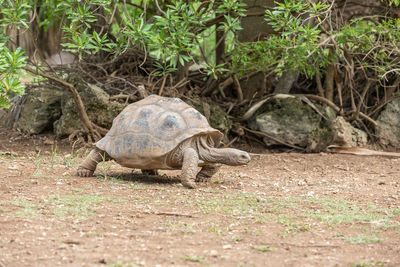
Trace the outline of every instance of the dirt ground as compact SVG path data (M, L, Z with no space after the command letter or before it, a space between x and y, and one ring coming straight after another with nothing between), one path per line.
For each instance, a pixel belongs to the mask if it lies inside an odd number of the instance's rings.
M261 154L252 154L251 164L243 167L223 167L209 184L203 184L193 190L182 187L178 180L179 171L161 171L162 176L150 177L142 176L139 171L121 167L113 162L100 163L94 178L82 178L75 176L75 170L85 153L84 149L74 152L68 143L54 140L51 134L28 138L0 128L0 266L183 266L400 266L400 159L333 154L272 153L266 150Z

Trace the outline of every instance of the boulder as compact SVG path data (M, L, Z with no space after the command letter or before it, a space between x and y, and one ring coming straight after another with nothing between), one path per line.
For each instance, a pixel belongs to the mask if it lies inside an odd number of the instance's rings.
M333 144L343 146L356 147L360 146L364 146L367 144L368 138L367 134L363 131L354 127L341 116L338 116L332 123L331 127L333 132Z
M329 121L325 120L319 113L314 110L312 106L303 102L300 98L288 95L278 95L265 102L248 120L250 129L258 130L289 144L304 147L309 147L310 151L320 150L328 145L332 138L332 133L329 127ZM281 144L268 138L264 138L264 142L268 145L272 145ZM324 110L320 106L319 110Z
M113 119L121 112L125 105L115 102L111 102L107 93L96 85L86 83L78 77L70 77L69 81L78 91L85 106L86 111L90 120L101 127L109 129L111 127ZM76 111L76 105L70 92L65 92L62 98L61 105L62 114L58 121L54 121L54 132L57 137L64 137L70 135L76 130L82 129L82 125L80 120Z
M376 135L379 143L387 147L400 148L400 99L396 99L385 105L384 109L378 117L377 121L378 125L376 128Z
M38 134L48 129L51 130L53 122L61 116L61 109L60 105L61 101L62 91L46 88L37 88L30 89L24 97L25 101L21 103L17 103L16 105L20 105L20 112L15 119L17 120L15 125L17 129L28 135Z
M350 146L353 147L362 146L367 144L367 134L361 130L354 127L341 116L337 116L331 108L313 103L304 97L284 94L278 94L261 101L254 105L244 116L248 121L249 127L267 134L288 144L304 147L307 152L317 152L324 151L330 145ZM263 141L268 145L282 144L267 137Z

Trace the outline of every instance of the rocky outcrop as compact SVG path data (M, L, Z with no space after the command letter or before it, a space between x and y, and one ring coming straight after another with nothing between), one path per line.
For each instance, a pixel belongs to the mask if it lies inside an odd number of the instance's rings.
M324 128L327 136L330 136L330 129L322 124L324 124L322 116L315 112L311 106L306 104L299 98L287 95L277 95L277 96L264 103L249 120L249 127L255 130L258 130L286 143L306 148L310 143L310 137L314 135L314 142L320 143L323 140L316 140L317 137L319 139L317 132ZM264 142L268 145L274 145L279 143L269 138L264 138ZM315 148L320 145L314 145Z
M400 99L396 99L386 105L384 109L380 114L377 120L378 125L376 128L376 135L379 143L387 147L400 148L400 115L399 117L400 111Z
M16 128L26 134L32 135L33 134L38 134L48 129L52 129L52 125L54 121L58 119L61 115L61 101L62 91L52 89L48 88L32 88L26 96L24 101L21 107L20 113L15 124Z
M363 131L354 127L341 116L338 116L332 123L331 127L334 135L333 138L333 144L342 146L353 147L364 146L367 144L368 138L367 134Z
M38 134L46 130L53 130L57 137L66 137L75 131L82 129L82 125L78 116L75 103L70 92L63 90L58 90L42 87L36 87L29 90L26 95L15 102L11 108L3 121L7 122L6 126L15 127L24 133L29 135ZM107 93L100 88L94 85L88 84L77 77L72 77L67 81L75 86L81 97L90 120L100 126L107 129L111 127L113 119L119 114L126 105L110 101Z
M73 84L78 91L81 97L90 120L100 126L107 129L111 127L113 119L121 112L125 105L115 102L110 102L108 94L96 85L88 84L76 77L69 80L69 82ZM57 137L64 137L71 134L78 129L82 129L82 124L76 111L76 106L71 94L69 92L65 92L62 98L61 105L62 115L58 120L54 122L54 132Z
M274 138L264 138L264 142L268 145L275 145L288 144L301 147L310 152L317 152L325 150L327 146L334 144L346 146L356 146L365 145L367 141L367 135L362 131L353 127L350 123L346 122L343 117L337 117L330 108L313 103L303 97L298 97L290 95L279 94L270 98L253 110L253 114L249 117L248 122L250 128L264 133ZM283 141L280 144L277 140Z

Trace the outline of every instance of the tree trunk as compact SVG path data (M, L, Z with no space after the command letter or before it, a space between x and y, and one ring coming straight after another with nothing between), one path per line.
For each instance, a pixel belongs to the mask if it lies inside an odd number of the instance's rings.
M242 17L241 22L242 30L238 32L238 38L240 42L253 42L259 40L264 37L274 33L272 27L268 25L263 16L247 16L243 18ZM265 73L261 72L254 76L250 79L240 80L240 86L242 90L244 99L250 99L257 94L263 95L267 91L267 87L265 81ZM271 8L275 5L274 0L245 0L244 3L247 4L247 14L263 14L267 8Z

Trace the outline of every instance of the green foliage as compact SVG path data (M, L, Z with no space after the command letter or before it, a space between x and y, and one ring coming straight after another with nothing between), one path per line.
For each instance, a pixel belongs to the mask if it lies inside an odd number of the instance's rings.
M270 71L272 69L279 74L286 70L297 70L312 77L315 73L316 67L324 67L332 60L329 51L326 47L319 45L324 41L319 24L311 23L314 21L320 21L323 14L329 7L329 5L318 2L286 0L275 4L277 5L271 10L266 10L266 20L278 34L271 35L268 40L258 42L249 44L243 44L239 45L239 49L235 50L232 56L234 67L241 73L247 73L256 70Z
M333 7L329 1L305 1L286 0L276 3L275 7L266 11L265 19L276 33L268 37L268 39L253 43L240 44L237 49L233 50L231 56L233 68L243 75L257 70L274 72L278 75L287 70L294 70L313 78L318 69L323 69L338 58L343 58L345 51L355 56L355 65L371 68L380 78L384 78L388 73L399 72L399 64L395 64L390 58L397 49L400 43L400 37L398 29L400 25L400 20L387 18L380 20L357 19L348 24L341 26L337 29L331 28L329 32L323 27L332 15ZM389 4L399 5L399 1L389 1ZM377 47L377 43L382 44Z
M26 22L28 11L31 7L26 1L1 1L0 4L0 49L0 108L9 108L9 98L15 94L20 95L24 93L25 86L19 82L18 75L20 71L25 65L26 57L24 56L24 52L21 48L17 48L15 51L11 51L6 45L10 38L6 34L6 27L13 27L14 29L25 28L29 28Z
M381 0L382 2L386 2L384 1L388 2L390 6L392 6L390 5L399 6L400 4L400 0Z
M216 16L222 13L225 20L219 25L218 30L222 31L226 34L235 32L241 29L239 19L235 16L244 16L243 4L233 0L224 0L219 2L211 1L208 5L204 6L201 1L192 1L174 0L163 9L161 15L154 15L152 21L146 19L145 15L138 18L125 18L126 27L122 31L123 36L119 36L120 40L129 40L134 44L140 44L155 58L159 61L157 67L161 70L155 74L163 75L169 72L175 71L179 65L183 65L187 62L192 61L204 63L208 68L208 74L217 74L227 70L221 65L216 65L211 58L212 54L202 50L205 39L211 39L211 33L206 23L211 20Z
M8 107L10 96L23 93L24 87L18 81L17 77L27 58L21 49L10 51L14 41L7 36L8 29L27 29L34 38L37 33L30 28L33 21L38 23L40 30L47 31L52 27L63 32L63 40L62 45L65 50L76 54L80 61L86 55L92 55L102 51L112 54L119 55L130 47L140 46L153 57L158 60L156 66L159 70L153 74L164 75L191 61L204 64L208 68L207 72L217 77L228 69L223 64L215 65L214 50L210 44L214 41L214 34L217 29L230 37L233 43L236 31L241 30L239 17L244 15L244 4L234 0L213 0L208 2L175 0L169 1L140 1L136 4L129 5L124 1L98 0L56 0L22 1L0 0L0 68L1 72L0 97L0 107ZM216 28L211 21L217 17L222 18Z
M27 1L23 1L19 0L15 1L7 0L8 1L2 0L4 1L0 1L2 19L0 19L0 23L2 27L11 26L13 26L17 28L29 28L28 24L27 23L27 17L31 6Z
M205 72L217 79L225 72L236 72L242 75L258 70L273 72L279 74L286 70L296 70L310 77L314 76L317 70L323 70L338 58L343 58L345 51L355 56L355 64L373 71L382 78L400 71L399 64L393 61L393 51L398 51L400 35L398 30L400 23L398 19L355 20L343 27L327 29L323 27L332 16L333 5L331 1L286 0L277 2L275 7L265 12L265 19L276 32L265 40L253 43L239 43L236 38L237 32L242 29L239 21L245 14L244 4L235 0L188 1L181 0L137 1L133 2L104 0L14 0L0 0L0 107L7 107L11 96L23 93L24 87L17 78L26 61L26 57L21 49L11 49L13 42L7 34L10 29L27 29L33 37L37 33L30 28L33 21L37 22L41 31L48 31L52 27L64 33L62 45L65 50L76 54L80 60L87 56L102 52L119 55L131 47L138 46L144 49L148 55L156 59L157 75L165 75L178 69L189 62L200 64L206 68ZM221 32L226 42L228 64L215 63L216 31ZM381 0L385 5L400 6L400 0ZM382 45L376 46L377 41Z
M55 23L61 20L62 24L62 29L65 36L65 42L61 44L66 49L64 50L77 54L80 60L86 54L95 54L102 51L112 52L116 44L110 41L106 33L102 34L93 29L93 25L98 22L98 17L101 15L95 16L95 14L107 15L112 1L104 0L91 0L81 1L71 0L65 1L51 0L47 0L39 15L40 25L46 29L47 29Z
M392 61L393 52L397 50L400 44L400 31L398 30L400 26L400 19L391 19L383 20L378 23L361 19L352 20L352 25L346 25L339 31L335 33L338 46L342 51L349 50L354 54L358 64L376 73L380 78L384 78L388 73L395 72L400 73L398 68L400 64Z

